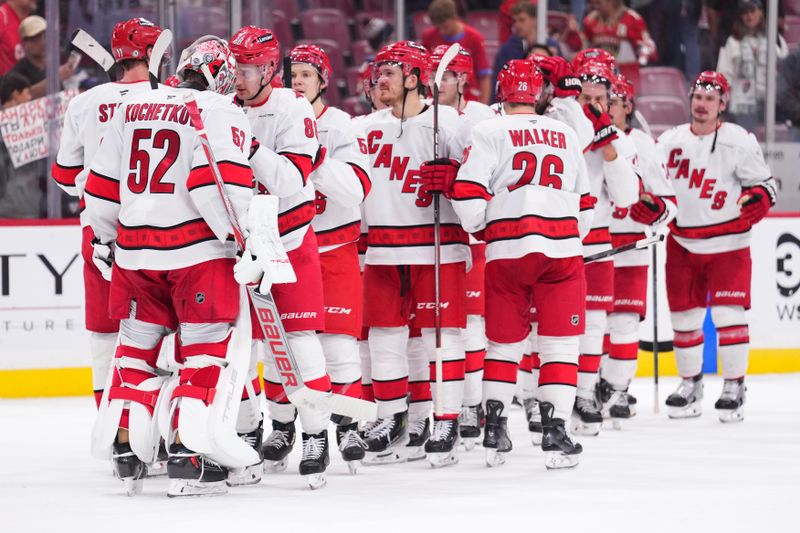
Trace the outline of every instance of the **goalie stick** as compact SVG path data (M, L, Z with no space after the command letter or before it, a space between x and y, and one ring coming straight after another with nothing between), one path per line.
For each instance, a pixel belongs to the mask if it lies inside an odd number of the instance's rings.
M264 336L264 343L274 361L289 400L296 406L304 406L367 421L377 420L377 404L363 400L338 394L322 392L308 388L304 383L299 371L299 367L288 343L272 294L259 294L254 287L247 286L247 290L250 302ZM245 247L244 236L231 203L224 189L224 183L207 136L196 100L191 93L184 97L185 102L192 124L196 131L212 172L213 177L233 230L234 237L238 247L243 251Z
M616 255L627 251L645 248L664 240L664 234L657 234L652 236L627 244L601 252L584 257L584 263L588 263Z
M434 317L435 339L435 398L434 414L441 417L444 413L442 404L443 366L441 324L441 242L440 229L441 225L440 204L440 194L436 192L433 196L434 222L434 284L435 300ZM433 160L438 159L438 130L439 90L443 76L449 64L460 51L459 43L454 43L444 53L435 74L433 90Z

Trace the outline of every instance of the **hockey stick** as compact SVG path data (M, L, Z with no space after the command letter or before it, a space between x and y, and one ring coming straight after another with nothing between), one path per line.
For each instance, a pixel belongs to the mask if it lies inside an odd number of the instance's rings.
M89 57L103 69L113 82L112 71L116 64L113 56L88 33L81 29L77 29L70 40L73 46Z
M443 416L442 396L443 378L443 364L441 330L441 244L440 229L441 225L440 206L440 194L435 192L433 196L434 218L434 280L435 300L434 317L435 339L435 401L434 412L435 416ZM449 64L460 51L459 43L454 43L444 53L435 74L433 90L433 156L434 160L438 159L438 132L439 88L444 74Z
M657 279L658 281L657 271L658 267L657 256L657 243L652 249L652 296L653 314L652 318L653 322L653 342L654 374L654 413L658 414L660 410L659 401L659 356L658 333L658 302L657 298L658 292Z
M271 294L260 294L252 287L247 287L250 302L264 336L264 344L268 347L288 398L295 406L303 406L369 421L377 419L377 404L359 399L341 395L313 390L304 385L297 362L286 339L286 334L280 319L280 315ZM225 191L223 179L213 154L195 97L190 92L184 99L193 126L196 130L231 225L236 243L240 250L244 250L245 246L244 236L230 200Z
M657 234L650 237L644 238L632 243L627 244L601 252L584 257L584 263L588 263L602 259L632 250L645 248L664 240L664 236L661 234Z
M653 134L648 122L645 118L642 113L635 109L633 113L636 119L639 123L643 131L649 136L653 139Z
M157 89L159 84L159 76L162 60L172 42L172 32L168 29L164 29L159 35L151 50L151 53L148 67L150 78L150 83L153 90Z
M282 82L285 88L292 88L291 71L291 59L288 55L283 58L283 63Z

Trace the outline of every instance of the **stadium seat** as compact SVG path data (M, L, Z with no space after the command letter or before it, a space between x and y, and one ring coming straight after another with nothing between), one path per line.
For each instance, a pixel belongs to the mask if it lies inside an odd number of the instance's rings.
M277 10L272 12L272 17L271 28L278 39L279 43L284 50L290 49L294 43L293 32L292 34L291 26L287 17L282 11Z
M198 38L204 35L208 35L227 36L229 30L226 11L221 7L184 7L178 10L178 16L176 36L178 40L178 45L181 50L185 48Z
M282 11L291 23L298 20L299 16L299 11L298 2L295 0L270 0L270 5L273 9Z
M346 68L346 76L347 92L348 96L357 96L360 91L360 66L354 66Z
M370 58L374 57L375 52L366 40L360 40L352 43L350 48L353 65L358 67Z
M342 11L348 18L352 18L355 12L354 7L353 0L305 0L305 9L318 9L323 8L336 9Z
M800 41L800 16L785 16L784 26L785 30L783 36L789 46L793 49Z
M786 15L800 15L800 0L784 0L783 4L784 10Z
M341 50L349 50L351 40L347 18L340 10L334 9L320 8L322 9L309 9L300 13L300 22L302 31L303 39L329 39L335 41Z
M636 98L636 109L641 112L644 116L648 123L666 125L677 125L687 122L689 114L689 109L686 101L680 98L672 96L642 96Z
M676 68L668 67L645 67L640 70L640 81L639 85L636 89L637 95L648 96L671 96L678 97L686 101L688 98L688 84L682 72Z
M341 108L352 116L367 115L370 111L369 104L364 101L361 97L352 96L344 99L342 102Z
M650 124L651 133L654 140L657 140L660 135L675 126L673 125L657 124Z
M466 22L480 32L486 41L492 40L499 41L499 15L497 11L481 10L471 11L466 16Z

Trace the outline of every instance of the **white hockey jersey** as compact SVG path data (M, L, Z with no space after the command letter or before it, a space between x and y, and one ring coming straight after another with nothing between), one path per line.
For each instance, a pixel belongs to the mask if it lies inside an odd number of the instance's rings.
M550 102L544 115L562 122L570 126L575 132L581 145L582 150L587 153L590 149L594 138L594 130L591 122L586 116L581 106L575 98L570 96L562 98L553 98Z
M402 120L394 117L390 108L372 114L361 122L366 135L370 161L370 173L372 180L372 190L365 202L365 215L368 231L367 264L404 265L434 263L434 234L433 197L419 187L419 169L422 163L433 159L433 107L428 107L421 114ZM470 262L467 234L462 228L449 200L441 198L441 263ZM438 156L460 160L462 155L457 146L456 134L459 122L458 112L451 107L439 106L439 149Z
M497 114L492 108L480 102L474 101L467 101L464 107L461 111L461 114L469 121L474 124L490 118L494 118Z
M536 252L555 258L581 256L581 237L588 229L591 210L580 211L588 200L590 188L582 146L573 129L562 122L534 114L511 114L481 122L479 127L473 128L453 192L453 205L465 230L471 233L481 231L487 244L486 261L520 257Z
M310 178L316 190L316 214L312 223L318 242L321 253L359 239L361 215L360 204L365 200L372 186L367 170L369 166L366 139L363 133L347 113L334 107L325 107L317 119L317 124L320 142L328 151L323 163L311 174Z
M284 248L288 251L294 250L301 245L315 213L315 190L309 178L320 147L317 136L317 126L312 107L304 96L290 89L276 87L265 102L257 106L243 107L259 146L249 159L261 192L266 192L279 197L279 230Z
M677 210L674 190L666 175L666 164L657 148L655 141L650 136L640 129L631 129L626 132L628 138L633 142L636 152L637 164L641 180L641 188L645 191L660 197L665 203L667 211L666 217L663 222L659 223L658 227L665 226L673 219ZM617 207L613 211L610 226L612 244L615 248L647 237L649 227L633 220L629 215L630 208ZM646 266L650 264L650 254L649 249L638 249L615 255L613 259L615 267L640 266Z
M207 160L182 98L191 89L163 88L129 97L118 107L91 166L85 190L86 209L89 223L101 242L116 241L115 262L125 269L168 270L187 267L209 260L234 256L235 246L229 236L233 233ZM244 113L227 98L210 91L193 91L233 209L239 219L244 221L253 195L253 175L247 161L252 135Z
M591 194L597 199L591 229L583 241L584 256L590 255L611 249L610 222L614 208L628 208L639 200L639 179L636 168L636 151L632 140L619 131L619 137L612 142L617 152L617 158L610 162L605 161L601 150L588 150L585 155L591 187ZM600 261L612 261L611 256Z
M776 186L770 170L763 157L760 146L754 136L738 125L723 122L715 134L699 136L691 132L689 123L667 130L659 137L658 145L667 163L667 174L675 190L679 211L670 226L672 234L681 245L691 252L701 254L719 253L745 248L750 245L750 225L740 217L740 206L736 204L744 188L760 185L766 188L774 202L776 195Z
M88 226L88 221L84 211L83 193L91 162L113 117L115 110L126 97L150 90L149 80L129 83L117 82L101 84L80 94L70 101L65 116L58 153L52 169L52 175L57 184L69 195L79 197L81 210L80 217L82 227Z

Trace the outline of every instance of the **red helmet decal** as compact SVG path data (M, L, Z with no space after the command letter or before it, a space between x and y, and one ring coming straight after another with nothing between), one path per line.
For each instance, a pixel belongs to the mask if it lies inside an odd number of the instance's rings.
M535 104L540 96L543 83L543 78L541 73L536 67L533 61L527 59L523 60L512 60L506 63L498 76L496 91L498 98L501 102Z
M319 46L313 45L297 45L288 53L292 63L304 63L315 67L325 83L328 84L332 72L332 67L328 56L324 49Z
M230 49L239 64L258 65L268 65L271 63L278 69L281 65L281 59L280 46L276 36L270 29L260 28L252 26L245 26L235 33L230 42Z
M162 30L161 28L148 20L143 18L135 18L116 24L112 32L111 40L112 52L114 58L117 62L128 59L147 60L147 49L153 46L158 38Z

